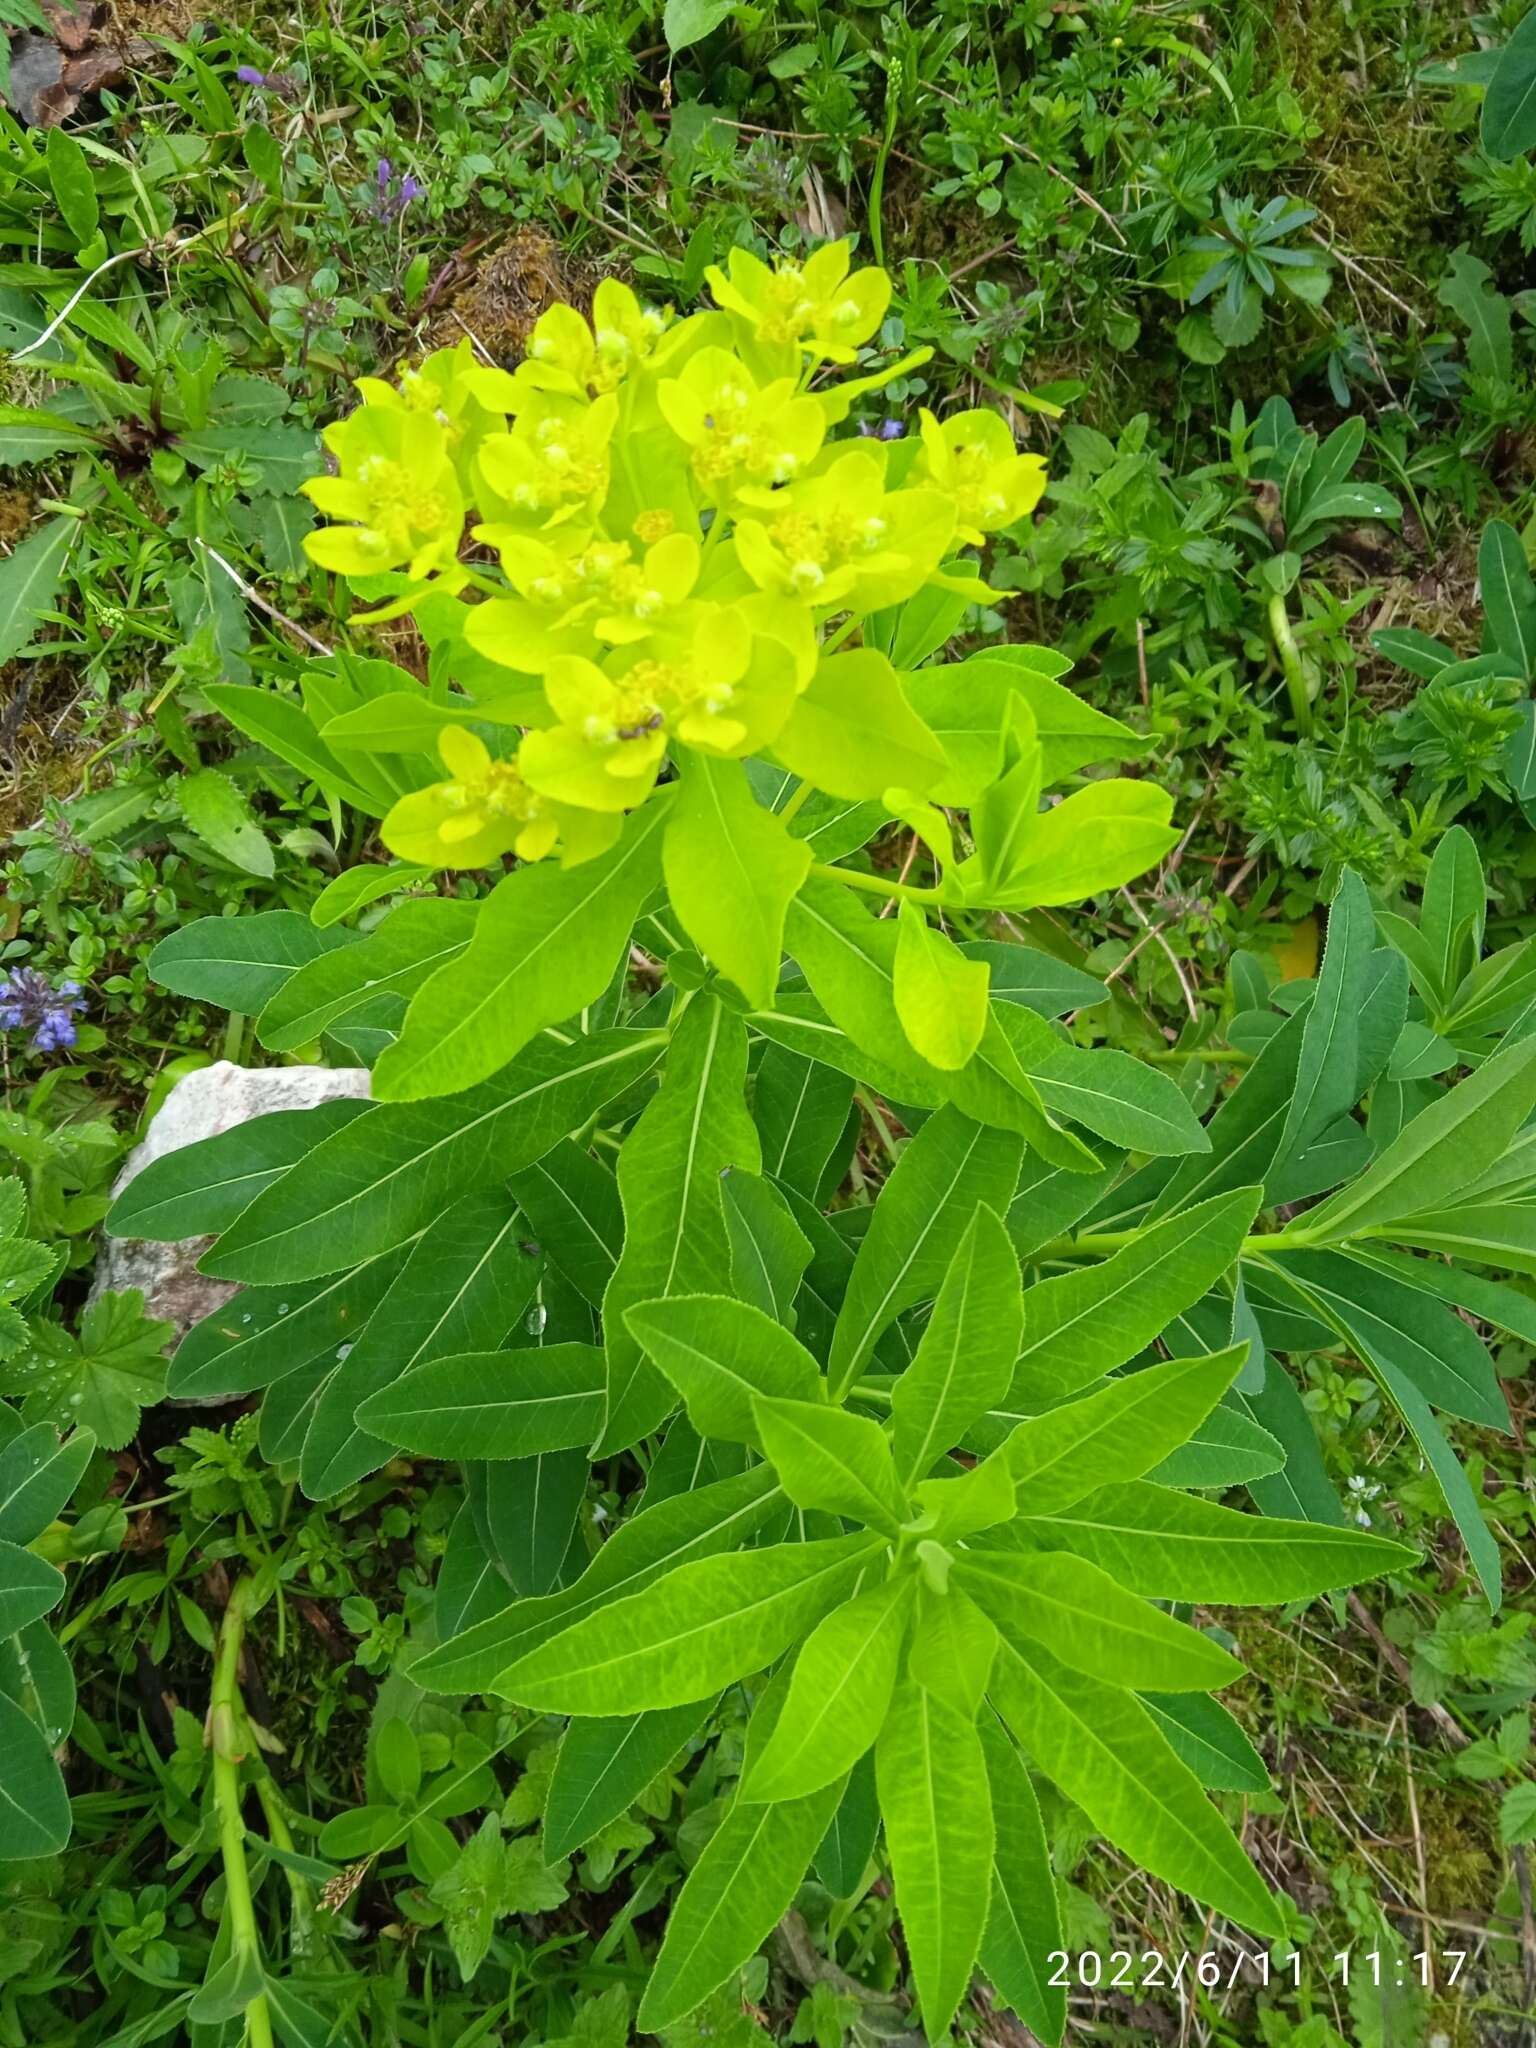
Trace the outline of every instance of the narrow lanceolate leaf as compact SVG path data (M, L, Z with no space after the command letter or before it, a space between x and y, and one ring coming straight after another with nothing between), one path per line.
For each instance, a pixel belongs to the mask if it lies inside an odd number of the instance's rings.
M1536 679L1536 587L1519 533L1505 521L1494 519L1485 527L1479 547L1478 562L1479 586L1489 637L1495 650L1510 656L1528 678ZM1531 51L1527 59L1527 90L1532 116L1536 118L1536 29L1526 32Z
M1201 1299L1235 1262L1260 1200L1260 1189L1249 1187L1222 1194L1147 1229L1130 1245L1099 1264L1051 1278L1028 1290L1025 1334L1009 1403L1025 1413L1062 1398L1128 1361L1158 1337L1171 1319Z
M752 1405L761 1443L789 1498L804 1509L817 1509L854 1519L894 1536L908 1515L885 1431L870 1419L821 1403L759 1396Z
M1264 1263L1281 1285L1338 1332L1368 1366L1387 1365L1410 1380L1434 1407L1506 1432L1510 1414L1487 1350L1470 1326L1448 1306L1414 1286L1343 1253L1288 1252Z
M1480 956L1486 916L1487 888L1477 844L1463 826L1453 825L1442 837L1431 860L1425 880L1418 933L1428 973L1431 1011L1447 1008L1455 991Z
M509 1181L509 1190L526 1217L533 1236L551 1262L587 1302L599 1307L623 1246L623 1218L616 1180L613 1172L571 1139L564 1140Z
M322 1501L376 1472L403 1445L365 1429L356 1419L357 1407L427 1360L500 1350L533 1296L543 1269L537 1248L525 1242L522 1222L504 1186L478 1189L450 1207L419 1236L368 1323L347 1345L336 1348L336 1370L318 1397L304 1442L298 1482L312 1501Z
M834 1398L841 1398L864 1372L880 1335L903 1310L937 1294L954 1253L979 1204L1004 1214L1017 1182L1023 1145L1016 1135L987 1129L946 1106L930 1118L907 1144L883 1192L860 1248L833 1338L828 1372Z
M411 1666L413 1680L434 1690L453 1693L489 1690L498 1673L535 1646L605 1606L637 1592L684 1563L725 1553L751 1541L777 1513L781 1518L785 1500L770 1469L761 1465L649 1506L644 1506L611 1535L574 1586L543 1598L527 1600L472 1627L456 1639L429 1652Z
M0 1689L0 1754L5 1760L0 1775L0 1859L22 1861L53 1855L63 1849L69 1838L71 1823L69 1798L47 1736L34 1720L4 1691Z
M681 1397L692 1424L701 1437L756 1445L759 1436L751 1402L757 1395L786 1396L801 1402L817 1402L824 1392L821 1371L812 1355L785 1329L760 1310L722 1295L690 1295L639 1304L627 1312L627 1327Z
M273 1111L165 1155L142 1168L115 1201L104 1226L114 1236L170 1242L227 1230L250 1203L323 1141L372 1107L364 1098L334 1100L303 1109Z
M381 1105L335 1133L251 1204L203 1261L202 1271L255 1282L288 1282L328 1274L395 1248L471 1188L504 1179L530 1164L656 1065L666 1042L661 1033L617 1030L562 1043L546 1038L529 1047L507 1075L448 1101Z
M449 1459L516 1459L588 1443L602 1414L606 1383L603 1355L597 1347L576 1342L442 1358L418 1367L360 1404L356 1419L362 1428L420 1455Z
M876 1551L874 1538L860 1534L804 1544L788 1544L682 1565L642 1592L620 1600L568 1628L502 1671L494 1687L507 1698L546 1711L583 1715L641 1711L685 1705L771 1663L849 1592Z
M606 1418L593 1455L605 1455L627 1447L661 1423L676 1403L673 1387L645 1357L640 1342L627 1328L627 1311L637 1303L717 1289L729 1268L729 1242L721 1196L721 1175L729 1169L758 1170L758 1136L743 1103L747 1055L746 1027L713 997L700 995L689 1005L673 1033L660 1089L632 1128L619 1155L618 1179L625 1220L624 1248L602 1305L609 1378Z
M663 865L668 894L685 931L699 951L756 1005L769 1004L779 977L786 910L809 872L811 847L793 836L774 813L757 802L741 764L688 751L680 791L663 839Z
M42 615L54 608L68 551L83 529L81 521L69 516L57 516L41 526L0 563L0 663L8 662L29 644L42 621Z
M282 1051L306 1046L354 1010L382 995L409 996L436 970L463 953L473 934L480 904L449 899L432 898L402 902L358 943L325 953L297 970L269 1000L258 1019L257 1036L269 1050Z
M542 1849L550 1863L573 1854L605 1826L625 1813L668 1765L706 1720L711 1702L703 1701L669 1710L571 1721L562 1742L551 1779L544 1817Z
M1046 2043L1059 2043L1065 2027L1066 1992L1056 1978L1055 1956L1062 1948L1061 1923L1049 1849L1038 1802L1025 1762L990 1708L979 1723L993 1809L995 1833L994 1864L989 1911L979 1959L981 1967L1004 2002Z
M1002 1399L1011 1386L1023 1325L1023 1303L1018 1262L1006 1231L992 1210L978 1205L953 1256L912 1363L893 1389L894 1448L898 1475L905 1484L923 1476L944 1453L960 1442L969 1425Z
M741 1797L752 1802L800 1798L842 1778L873 1744L883 1724L897 1680L899 1661L910 1619L915 1579L908 1573L886 1581L826 1614L798 1652L785 1702L773 1733L742 1780Z
M1209 1154L1184 1160L1155 1197L1147 1214L1150 1222L1239 1188L1261 1184L1272 1174L1293 1093L1306 1016L1294 1013L1265 1043L1257 1059L1206 1126L1211 1145Z
M624 951L637 914L659 878L661 834L669 813L668 792L661 791L628 818L618 842L607 854L566 870L546 861L520 868L499 883L482 905L473 940L464 956L437 970L415 994L400 1039L382 1055L375 1069L375 1089L381 1099L406 1101L465 1089L495 1073L550 1025L562 1023L603 994Z
M1141 1703L1128 1692L1072 1671L1037 1644L1027 1660L1005 1643L999 1652L992 1683L993 1701L1032 1761L1074 1802L1106 1837L1147 1870L1262 1936L1277 1937L1284 1926L1278 1908L1247 1856Z
M1334 1242L1366 1227L1381 1225L1438 1205L1471 1183L1497 1162L1536 1104L1536 1041L1534 1037L1503 1048L1472 1074L1414 1117L1360 1178L1306 1215L1305 1230L1317 1242Z
M993 1620L1004 1639L1028 1658L1033 1644L1044 1643L1071 1669L1132 1689L1170 1691L1215 1689L1242 1676L1242 1665L1211 1640L1123 1588L1096 1565L1065 1552L1047 1556L977 1550L963 1554L952 1577Z
M907 1676L968 1721L974 1721L980 1708L997 1646L998 1632L981 1607L965 1593L951 1571L940 1594L925 1580L919 1585L915 1621L907 1657Z
M1501 1563L1498 1544L1483 1515L1480 1498L1419 1388L1410 1377L1383 1358L1375 1361L1377 1373L1404 1419L1436 1477L1491 1609L1497 1612L1502 1602Z
M994 1830L985 1759L976 1725L910 1680L899 1689L876 1747L876 1773L898 1908L928 2040L941 2043L969 1986L990 1909Z
M783 1324L793 1323L793 1306L814 1251L810 1240L796 1221L786 1194L761 1175L733 1171L723 1178L721 1192L730 1251L730 1282L733 1296Z
M1298 1062L1295 1091L1285 1121L1277 1154L1277 1166L1283 1166L1354 1105L1358 1064L1359 1024L1375 941L1374 915L1365 883L1350 869L1345 870L1329 911L1326 946L1316 989L1306 1016Z
M761 1136L763 1174L810 1199L815 1197L849 1120L852 1083L833 1068L771 1043L765 1046L757 1069L753 1097L753 1114Z
M833 1818L815 1852L815 1873L836 1899L850 1899L860 1890L873 1855L880 1825L880 1819L873 1753L869 1751L855 1764Z
M1414 1564L1418 1554L1406 1546L1359 1530L1250 1515L1143 1481L1103 1487L1055 1515L1036 1519L1021 1517L1005 1534L1028 1548L1072 1552L1098 1564L1125 1587L1151 1598L1231 1605L1266 1605L1306 1599Z
M1231 1386L1246 1357L1245 1344L1209 1356L1165 1362L1112 1381L1106 1388L1020 1423L997 1453L1013 1479L1021 1505L1031 1514L1051 1514L1107 1482L1137 1479L1185 1442Z
M894 981L897 930L890 920L880 920L843 885L812 877L797 896L786 919L786 935L792 954L829 1019L864 1055L900 1076L910 1069L918 1078L918 1089L937 1088L937 1094L897 1092L898 1101L942 1100L946 1078L920 1056L907 1036L895 1002Z
M635 2021L641 2033L657 2033L683 2019L756 1953L789 1908L810 1861L835 1814L844 1787L838 1781L802 1799L752 1806L738 1799L704 1849L672 1907L662 1947L650 1972Z

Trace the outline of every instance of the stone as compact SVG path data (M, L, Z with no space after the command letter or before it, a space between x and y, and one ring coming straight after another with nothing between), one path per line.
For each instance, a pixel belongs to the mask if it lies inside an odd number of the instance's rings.
M174 1151L268 1113L309 1108L337 1098L367 1098L371 1076L366 1069L296 1066L250 1069L223 1060L186 1076L176 1084L151 1122L143 1140L129 1156L112 1190L116 1196L148 1165ZM237 1290L236 1284L198 1273L197 1263L212 1241L207 1235L170 1243L104 1236L89 1298L137 1287L143 1294L146 1314L174 1324L173 1348L194 1324L223 1306Z

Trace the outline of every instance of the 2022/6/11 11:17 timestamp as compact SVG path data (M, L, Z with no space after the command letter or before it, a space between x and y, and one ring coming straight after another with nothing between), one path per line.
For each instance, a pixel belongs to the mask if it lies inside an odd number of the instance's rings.
M1049 1983L1067 1989L1133 1989L1143 1994L1160 1990L1188 1994L1196 1985L1207 1992L1247 1985L1260 1986L1291 1984L1299 1988L1317 1965L1302 1949L1294 1949L1280 1961L1267 1951L1236 1948L1168 1955L1160 1951L1050 1952ZM1441 1992L1455 1985L1465 1965L1467 1951L1453 1950L1385 1951L1371 1949L1337 1951L1327 1960L1326 1974L1343 1989L1356 1982L1380 1986L1415 1986Z

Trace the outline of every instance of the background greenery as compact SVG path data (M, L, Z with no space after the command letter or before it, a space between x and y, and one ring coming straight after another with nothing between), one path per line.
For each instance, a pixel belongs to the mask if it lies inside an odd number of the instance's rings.
M284 1595L253 1621L254 1713L274 1733L284 1802L318 1825L359 1798L367 1733L408 1618L426 1598L458 1499L427 1464L391 1470L317 1509L258 1454L250 1419L158 1409L154 1331L79 1318L105 1188L144 1114L187 1062L248 1051L246 1025L150 984L148 952L180 923L228 908L301 907L357 853L304 779L222 722L207 687L282 674L306 638L331 644L337 595L299 552L318 428L348 404L348 379L464 334L508 361L543 304L613 270L686 305L731 243L788 248L847 231L898 280L885 340L934 345L935 359L869 413L909 425L920 402L999 400L1053 471L1042 512L998 554L1009 601L967 622L970 639L1038 639L1075 657L1074 687L1155 741L1142 772L1172 789L1187 838L1157 878L1027 935L1116 985L1081 1035L1225 1072L1253 986L1314 971L1318 904L1345 861L1408 906L1449 823L1473 829L1490 881L1489 948L1529 934L1535 870L1520 763L1532 682L1484 650L1489 521L1530 534L1536 169L1486 157L1462 67L1523 13L1343 0L1281 6L743 7L672 56L655 6L581 9L335 9L321 19L135 11L139 61L50 132L6 121L0 172L0 396L53 422L0 425L10 466L0 499L5 861L0 963L79 982L88 1002L72 1054L40 1054L9 1032L0 1141L31 1194L30 1232L57 1247L59 1328L130 1411L75 1496L60 1633L84 1678L73 1742L78 1837L65 1857L7 1880L0 2041L151 2039L159 1984L201 1971L220 1901L198 1803L215 1627L241 1566L273 1561ZM1489 1617L1416 1453L1342 1349L1306 1366L1332 1471L1360 1500L1393 1499L1431 1558L1401 1601L1371 1590L1338 1615L1240 1621L1247 1712L1282 1789L1250 1801L1250 1840L1312 1921L1301 1987L1196 1995L1188 2016L1124 1990L1075 2000L1089 2035L1322 2044L1515 2039L1536 1987L1526 1843L1536 1837L1529 1350L1500 1353L1517 1435L1458 1430L1505 1561L1506 1610ZM503 1763L506 1874L490 1969L466 1992L441 1925L404 1868L374 1876L347 1906L362 2028L377 2040L623 2039L626 1991L643 1981L648 1904L711 1825L709 1773L663 1783L552 1886L525 1855L551 1756L534 1724ZM759 2009L712 2014L715 2037L902 2031L889 1901L869 1897L853 1929L789 1928ZM1124 1876L1063 1808L1052 1838L1074 1915L1069 1946L1200 1948L1201 1924ZM1329 1972L1337 1948L1399 1950L1471 1949L1458 1987L1432 2002ZM1298 504L1260 448L1286 427L1271 398L1323 437L1349 422L1333 501ZM119 256L73 311L69 332L40 340L87 274ZM378 651L420 665L409 629L382 629ZM848 1189L881 1170L873 1131Z

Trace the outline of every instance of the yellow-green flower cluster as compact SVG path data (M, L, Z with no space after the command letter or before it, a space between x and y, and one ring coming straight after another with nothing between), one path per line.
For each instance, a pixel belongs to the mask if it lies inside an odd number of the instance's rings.
M542 316L515 371L478 363L471 342L434 354L393 384L362 379L360 406L324 435L339 471L304 487L333 520L305 542L314 561L384 594L386 617L437 591L463 595L465 655L479 677L505 671L528 729L499 759L465 723L466 699L445 710L439 745L447 777L401 800L384 823L385 842L406 860L469 868L501 857L587 859L613 841L625 813L646 799L674 746L724 758L772 752L817 673L829 627L844 642L863 617L956 577L955 551L1023 518L1039 499L1045 476L996 414L921 415L920 432L898 439L832 438L854 398L914 366L921 354L838 381L828 367L852 364L877 335L892 289L882 270L851 271L842 243L770 267L740 248L708 275L717 308L678 320L612 279L598 286L590 320L563 304Z

